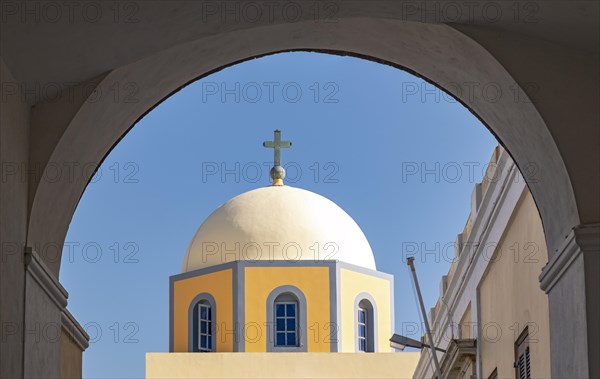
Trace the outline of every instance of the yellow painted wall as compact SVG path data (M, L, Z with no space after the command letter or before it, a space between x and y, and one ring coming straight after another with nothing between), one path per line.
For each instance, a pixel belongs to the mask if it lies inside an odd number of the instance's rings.
M390 352L389 339L392 335L390 300L391 292L391 284L389 280L341 268L339 282L340 282L341 331L342 340L341 351L346 352L356 352L355 339L356 339L355 308L355 301L358 294L365 292L369 293L376 302L377 314L378 338L378 352Z
M307 348L308 352L330 352L329 325L330 320L329 267L245 267L245 322L248 332L245 341L245 352L265 352L267 347L267 338L265 326L266 318L266 304L268 296L275 288L285 285L290 285L298 288L304 293L307 304ZM255 333L259 325L262 328L259 333Z
M346 378L411 378L419 358L419 352L385 353L375 353L371 354L357 353L276 353L219 353L205 354L183 353L146 353L146 378L196 378L200 377L211 378Z
M192 301L198 294L206 292L210 294L214 297L216 304L216 352L229 352L233 351L233 304L232 269L225 269L225 270L207 274L174 282L173 299L173 324L174 352L188 352L188 317L189 307Z
M478 341L482 350L482 374L484 378L489 376L497 366L499 378L515 378L514 359L514 344L524 327L529 323L531 366L532 378L551 378L550 366L548 305L547 296L540 288L538 277L542 268L547 261L547 252L541 220L531 195L527 190L517 207L505 235L499 245L489 271L480 285L481 322L483 335Z

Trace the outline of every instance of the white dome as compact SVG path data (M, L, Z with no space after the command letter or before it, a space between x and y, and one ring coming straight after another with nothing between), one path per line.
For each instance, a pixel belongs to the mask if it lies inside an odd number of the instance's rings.
M375 270L376 268L373 253L365 236L354 220L343 210L329 199L309 191L287 186L271 186L253 190L236 196L215 210L198 229L189 246L181 270L186 272L236 260L286 260L290 261L305 260L336 260Z

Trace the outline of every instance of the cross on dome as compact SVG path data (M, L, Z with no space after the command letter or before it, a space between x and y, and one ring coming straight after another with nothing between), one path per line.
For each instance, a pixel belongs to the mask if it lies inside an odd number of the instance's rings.
M263 147L270 148L274 148L274 165L270 172L270 175L273 180L273 186L283 186L283 180L285 177L285 171L281 164L281 148L289 148L293 145L291 141L281 141L281 131L277 129L274 132L274 141L263 141Z

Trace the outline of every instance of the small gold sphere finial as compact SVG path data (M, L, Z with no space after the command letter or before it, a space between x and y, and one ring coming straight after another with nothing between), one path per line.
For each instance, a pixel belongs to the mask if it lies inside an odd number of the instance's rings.
M270 176L273 180L273 185L276 186L282 186L283 184L283 180L285 177L285 169L281 166L274 166L270 171Z

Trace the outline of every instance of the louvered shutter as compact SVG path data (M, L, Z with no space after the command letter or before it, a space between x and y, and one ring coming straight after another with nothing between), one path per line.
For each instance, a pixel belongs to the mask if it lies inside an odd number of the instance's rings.
M527 346L525 350L525 359L526 375L526 379L530 379L531 377L530 355L530 350L529 346ZM528 340L527 339L527 343L528 345Z
M516 360L515 365L517 377L519 379L531 379L531 373L530 352L528 336L528 329L526 328L518 339L515 345Z

